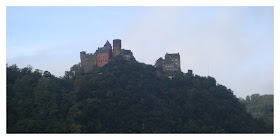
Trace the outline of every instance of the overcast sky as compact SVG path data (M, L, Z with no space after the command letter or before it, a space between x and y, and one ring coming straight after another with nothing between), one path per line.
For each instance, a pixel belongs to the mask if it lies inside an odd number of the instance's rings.
M29 64L35 69L47 70L56 76L63 76L65 71L70 69L71 66L80 62L79 52L82 50L92 53L99 47L103 46L108 39L111 44L113 39L121 39L123 48L128 49L132 51L137 61L154 65L155 61L160 57L164 57L165 53L180 53L181 59L181 67L183 72L187 72L188 69L192 69L195 74L202 76L207 76L208 74L216 79L218 83L232 89L237 97L244 97L255 93L266 94L273 94L273 64L273 7L114 7L7 7L7 35L7 61L8 65L17 64L21 69Z

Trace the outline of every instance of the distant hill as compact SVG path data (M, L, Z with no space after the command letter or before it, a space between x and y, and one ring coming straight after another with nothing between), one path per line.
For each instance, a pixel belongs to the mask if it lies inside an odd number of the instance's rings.
M169 79L166 73L150 65L127 61L120 59L116 59L101 68L95 68L89 73L84 73L79 64L73 66L70 71L66 71L64 78L57 78L53 76L48 72L44 73L39 70L33 71L31 67L20 69L15 65L7 66L7 132L10 133L118 133L274 133L263 120L254 119L251 114L247 113L244 105L235 96L231 90L222 85L217 84L213 77L205 77L186 75L182 72L177 72L174 79Z
M272 95L266 95L254 94L250 96L245 97L247 98L245 99L240 99L243 104L245 104L246 110L253 115L253 117L258 119L262 119L267 123L268 127L273 130L274 118L274 96Z

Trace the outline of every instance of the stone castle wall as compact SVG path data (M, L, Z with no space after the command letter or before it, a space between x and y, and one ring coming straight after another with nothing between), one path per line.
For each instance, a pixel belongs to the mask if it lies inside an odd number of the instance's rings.
M96 58L97 57L96 54L91 54L93 53L87 54L85 53L87 52L82 52L80 53L81 59L81 66L87 74L89 72L93 69L93 67L97 65Z

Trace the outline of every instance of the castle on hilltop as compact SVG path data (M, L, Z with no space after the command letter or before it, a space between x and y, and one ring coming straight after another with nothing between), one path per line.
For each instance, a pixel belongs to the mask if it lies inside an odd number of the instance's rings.
M81 66L82 68L86 73L91 71L92 70L94 66L101 67L103 66L112 60L112 58L121 55L126 60L135 60L135 59L131 50L129 50L121 49L121 40L119 39L114 39L113 42L113 49L112 51L112 47L108 40L107 41L103 47L97 49L95 53L87 53L84 51L80 52Z
M182 70L180 68L180 57L179 53L171 54L166 53L165 55L165 59L164 60L161 56L156 62L155 67L163 70L164 71L178 71Z
M107 39L107 41L103 47L99 48L94 52L96 53L87 53L84 51L80 52L81 66L81 67L84 71L86 73L90 72L95 66L99 67L103 67L106 64L110 62L113 58L117 56L121 56L126 60L131 61L135 61L135 59L131 50L126 50L121 48L121 40L119 39L114 39L113 42L113 50L111 45ZM181 71L180 66L180 57L179 53L170 54L166 53L165 55L165 59L164 60L161 56L156 62L155 67L164 71L168 71L168 72L172 73L176 71Z

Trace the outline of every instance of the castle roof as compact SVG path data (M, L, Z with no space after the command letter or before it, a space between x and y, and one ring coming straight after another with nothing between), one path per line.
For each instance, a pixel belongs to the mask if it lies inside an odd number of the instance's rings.
M179 53L170 54L166 53L166 57L167 56L171 58L180 58L180 57Z
M111 45L108 40L107 41L104 46L105 47L98 48L96 51L96 53L104 53L110 51Z
M104 46L111 46L111 45L108 40L107 40Z

